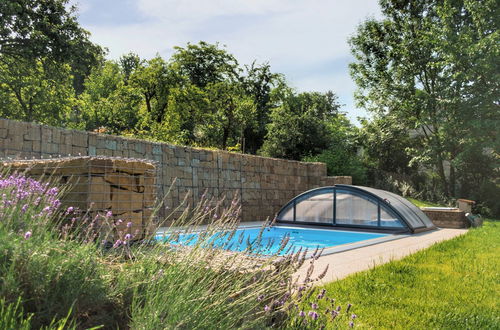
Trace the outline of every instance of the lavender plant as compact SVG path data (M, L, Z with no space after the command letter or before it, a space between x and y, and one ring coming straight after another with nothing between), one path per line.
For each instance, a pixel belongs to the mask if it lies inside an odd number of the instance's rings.
M308 328L320 324L327 315L320 308L299 309L314 291L313 284L316 279L307 278L300 284L292 274L306 261L307 250L283 256L277 254L290 248L286 237L281 243L279 251L275 255L263 258L259 254L265 247L260 236L254 243L238 238L237 243L244 247L244 253L231 252L226 250L234 243L240 212L239 203L235 200L226 208L223 201L204 199L192 208L186 208L180 217L173 221L163 240L155 244L153 233L141 241L134 240L135 235L126 222L116 219L111 212L96 214L70 207L61 207L60 197L65 187L58 188L17 174L0 176L0 252L0 276L3 280L0 295L9 303L14 303L21 296L22 304L34 327L46 326L66 315L81 328L98 326L148 329L171 328L257 328L284 326L293 328L303 326L306 319ZM179 243L181 235L195 241L189 247ZM311 260L311 268L321 252L317 251Z

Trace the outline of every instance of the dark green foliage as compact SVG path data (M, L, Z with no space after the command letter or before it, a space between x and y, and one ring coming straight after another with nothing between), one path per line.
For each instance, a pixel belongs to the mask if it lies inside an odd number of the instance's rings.
M319 162L327 163L327 174L330 176L352 176L353 184L360 185L366 185L366 170L365 166L355 153L345 148L341 146L330 146L330 148L315 156L303 158L304 161Z
M379 161L377 155L370 155L372 164L385 171L412 172L401 166L406 157L410 158L408 165L419 171L427 170L436 173L439 183L438 189L446 197L471 197L483 182L490 181L499 175L493 172L498 166L499 142L497 133L500 119L498 109L500 72L498 58L500 53L499 8L496 0L403 1L383 0L381 4L383 20L370 19L363 23L350 41L355 60L350 66L353 77L358 87L357 99L360 105L371 111L375 117L375 127L381 127L382 139L377 137L378 131L370 132L368 127L366 141L384 151L381 158L386 157L388 151L395 150L394 162ZM389 131L388 138L412 135L412 139L403 138L395 144L382 142ZM403 147L407 157L400 155Z
M314 156L327 149L331 140L331 136L328 123L333 120L338 114L338 110L340 106L337 102L336 97L331 91L323 94L318 92L296 94L286 86L277 89L275 97L280 105L273 109L270 116L271 121L267 128L268 132L260 153L265 156L299 160L306 156Z
M77 94L82 93L84 79L90 72L91 68L98 64L102 59L104 53L101 47L89 41L90 34L79 26L75 14L76 8L68 5L69 0L12 0L12 1L0 1L0 58L11 58L17 60L26 60L33 61L45 59L59 63L66 63L70 65L73 78L73 87Z
M269 64L258 65L254 62L249 66L245 66L246 74L241 77L242 86L248 96L254 100L255 108L255 119L253 125L247 125L243 133L244 137L244 152L255 154L264 142L265 137L267 133L267 126L270 122L270 114L274 105L271 98L273 89L278 86L282 77L278 74L272 72Z
M365 165L362 160L358 155L358 147L359 131L356 127L352 126L346 117L342 114L339 114L330 120L328 125L330 140L327 149L316 155L303 158L304 161L322 162L326 163L328 176L352 176L353 180L353 184L364 185L367 183L367 170Z

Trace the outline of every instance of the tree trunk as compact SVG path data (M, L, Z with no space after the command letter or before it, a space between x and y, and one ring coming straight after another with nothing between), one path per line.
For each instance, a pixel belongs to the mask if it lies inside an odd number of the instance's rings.
M442 154L438 154L437 159L438 160L436 165L437 165L438 174L440 178L441 184L443 188L443 191L446 197L450 197L449 189L448 184L445 173L444 168L443 159L441 155Z
M455 197L456 178L454 166L452 164L450 160L450 169L449 188L450 196Z

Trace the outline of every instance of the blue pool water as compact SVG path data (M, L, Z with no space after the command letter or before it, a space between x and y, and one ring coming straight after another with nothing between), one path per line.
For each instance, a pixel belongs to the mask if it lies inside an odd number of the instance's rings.
M244 251L266 255L271 255L278 252L284 237L289 237L288 243L286 248L281 250L279 255L283 255L292 252L291 246L295 252L300 248L311 251L317 248L321 249L333 247L344 244L353 243L388 236L388 234L343 231L335 230L327 230L278 226L280 227L265 228L262 235L260 244L256 242L261 228L244 228L236 230L234 234L226 233L218 233L205 240L205 244L233 251ZM170 238L169 240L169 235L157 234L156 239L161 241L164 240L174 245L178 244L190 246L196 244L198 240L198 234L194 233L188 234L180 234L176 239Z

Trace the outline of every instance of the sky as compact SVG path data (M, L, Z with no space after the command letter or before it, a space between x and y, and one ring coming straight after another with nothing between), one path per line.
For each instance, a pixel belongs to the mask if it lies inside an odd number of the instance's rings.
M240 64L250 64L255 60L259 63L269 62L273 72L283 73L289 84L298 91L332 91L338 95L343 111L355 123L358 116L368 116L364 110L356 108L353 95L356 87L349 74L348 65L352 60L347 40L356 30L359 23L370 17L380 18L380 12L377 0L73 0L78 8L79 24L91 33L91 40L108 49L108 58L115 59L128 52L135 52L142 58L149 59L158 54L167 59L172 55L174 46L185 46L188 42L196 43L201 40L226 46L227 51L235 56Z

